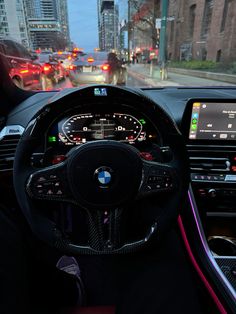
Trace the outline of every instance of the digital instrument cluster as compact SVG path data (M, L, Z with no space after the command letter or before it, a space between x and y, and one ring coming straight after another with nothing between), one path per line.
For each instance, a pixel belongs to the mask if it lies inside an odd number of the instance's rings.
M48 144L56 144L66 146L71 146L80 145L90 141L99 140L114 140L126 143L133 144L150 141L158 142L157 130L153 126L145 117L138 117L132 114L115 112L109 113L91 113L77 113L66 117L53 125L48 132L47 139Z

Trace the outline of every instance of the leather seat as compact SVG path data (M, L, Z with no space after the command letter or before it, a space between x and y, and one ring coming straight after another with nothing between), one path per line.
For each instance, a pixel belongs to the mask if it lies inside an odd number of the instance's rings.
M72 308L62 313L65 314L115 314L115 306L97 306L93 307L76 307Z

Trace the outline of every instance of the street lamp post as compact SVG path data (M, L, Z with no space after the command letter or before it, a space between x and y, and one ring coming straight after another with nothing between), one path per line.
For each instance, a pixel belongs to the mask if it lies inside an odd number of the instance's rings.
M166 63L166 29L167 23L168 5L168 0L162 0L161 3L161 24L160 37L159 54L159 58L161 65L161 78L162 80L166 78L167 74Z
M128 50L128 66L130 63L130 41L131 33L130 35L131 31L130 18L130 0L128 0L128 48L127 46Z

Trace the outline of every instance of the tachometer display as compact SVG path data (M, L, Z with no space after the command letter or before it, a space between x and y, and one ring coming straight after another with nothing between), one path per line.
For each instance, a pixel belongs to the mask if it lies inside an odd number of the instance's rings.
M90 113L86 114L79 114L72 116L66 120L62 125L61 130L63 132L59 132L59 139L66 144L67 143L76 144L80 144L84 143L88 141L105 139L108 140L115 140L123 142L133 143L137 140L141 141L145 139L146 134L143 131L143 127L142 123L133 116L128 114L119 113L97 114L93 114Z

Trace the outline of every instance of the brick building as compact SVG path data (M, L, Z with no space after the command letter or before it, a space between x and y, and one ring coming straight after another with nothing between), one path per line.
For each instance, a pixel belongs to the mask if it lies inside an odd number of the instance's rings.
M193 59L198 60L208 60L228 62L236 61L236 1L232 0L169 0L168 16L174 19L169 19L167 29L167 54L169 59L174 60L189 60Z

